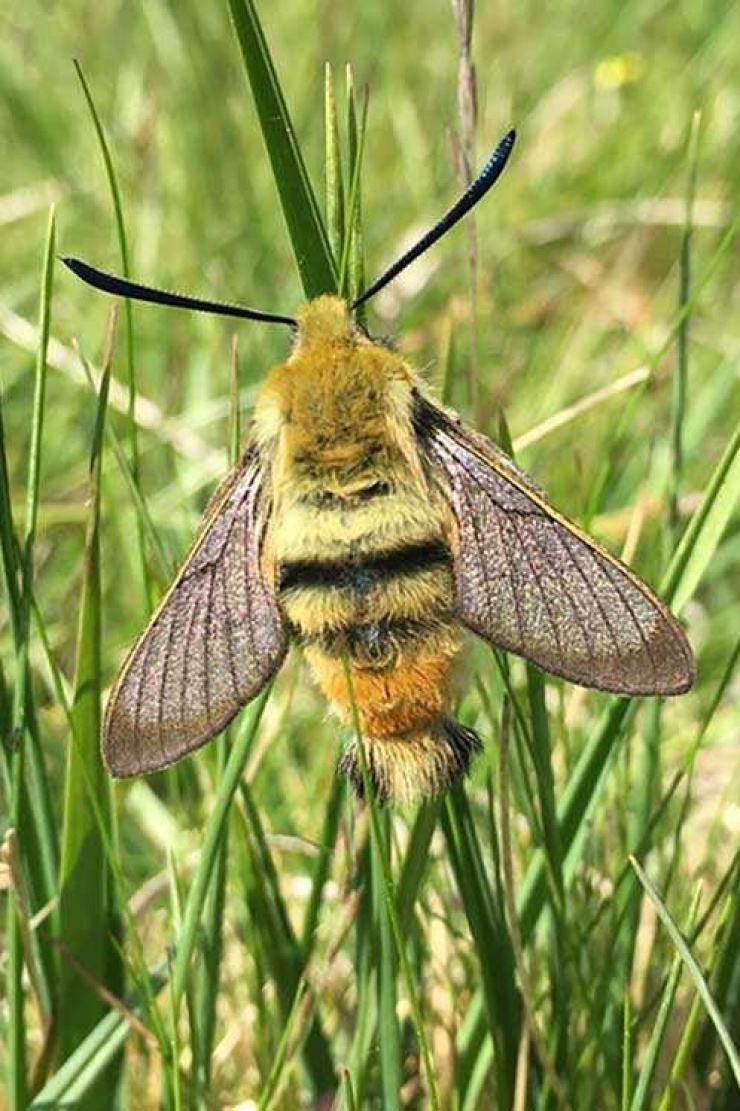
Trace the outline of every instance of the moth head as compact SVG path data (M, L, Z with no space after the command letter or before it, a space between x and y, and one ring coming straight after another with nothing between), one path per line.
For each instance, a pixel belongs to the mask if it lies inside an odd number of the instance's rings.
M353 342L356 330L349 305L340 297L326 294L318 297L304 304L297 313L297 346L301 348L329 344L333 346L349 345Z

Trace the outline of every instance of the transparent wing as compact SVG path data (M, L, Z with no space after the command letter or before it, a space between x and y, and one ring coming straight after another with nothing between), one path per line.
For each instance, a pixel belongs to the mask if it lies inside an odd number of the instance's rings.
M458 612L465 625L494 645L526 657L542 669L583 685L627 695L667 695L685 692L694 682L694 657L683 630L654 593L626 567L551 508L541 494L505 455L477 433L472 433L424 398L420 400L417 427L430 461L442 470L452 500L458 531L453 552Z
M266 513L264 473L256 451L248 450L238 468L225 480L211 502L202 531L180 573L124 665L109 699L104 727L103 752L110 771L117 776L130 776L164 767L197 748L221 731L244 704L254 697L278 669L286 651L286 635L273 592L260 567L260 551Z

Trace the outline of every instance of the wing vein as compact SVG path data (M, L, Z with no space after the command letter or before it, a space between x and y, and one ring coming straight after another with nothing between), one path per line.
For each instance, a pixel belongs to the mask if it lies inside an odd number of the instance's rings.
M144 652L138 677L138 684L136 696L133 735L136 741L138 762L141 763L142 739L139 726L147 671L150 655L153 647L155 636L153 635L148 638L144 647ZM157 633L157 625L152 632Z
M514 574L499 515L500 506L495 501L488 490L478 481L476 477L465 464L452 450L443 444L443 449L468 476L477 488L494 508L494 518L499 538L499 544L504 558L518 631L520 643L524 644L524 631L520 603L515 584ZM484 568L483 549L478 528L477 516L473 509L469 494L465 486L458 483L457 488L464 498L468 509L467 519L471 524L480 560L480 566ZM485 584L487 605L489 616L492 621L494 616L487 574L483 580Z
M564 594L570 604L570 608L581 631L589 660L593 666L596 662L596 656L590 630L587 622L583 619L574 595L565 576L561 581ZM563 529L556 527L551 530L553 536L566 554L568 564L573 564L573 558L572 554L565 544L561 534ZM551 522L547 522L551 526Z
M247 514L245 514L242 523L242 545L245 557L244 571L245 575L245 589L246 623L253 658L257 652L253 624L253 616L254 608L250 585L249 565L252 555L249 549L249 538L246 527ZM249 515L251 520L255 507L256 493L251 487L247 495L249 499Z
M617 577L613 577L609 572L603 569L603 572L612 585L629 615L636 629L644 647L645 652L650 662L654 684L658 680L658 672L654 656L650 647L649 641L639 620L630 602L625 596L620 583Z
M159 747L166 763L167 755L163 734L164 693L167 681L174 630L177 623L177 614L174 618L170 618L168 633L164 650L164 657L160 682L157 711L157 734Z
M234 655L233 630L229 604L225 581L225 576L221 567L220 581L224 610L224 615L226 626L225 635L229 668L235 699L238 702L240 698L240 691Z
M189 614L183 654L182 684L180 690L180 722L182 731L186 730L185 699L188 683L188 677L193 629L195 622L200 582L195 582L191 600L191 609Z
M613 643L617 658L622 660L623 656L620 645L619 639L614 630L607 614L598 595L590 582L577 557L578 548L575 554L566 539L570 535L562 528L560 538L583 582L587 592L595 603L607 631ZM598 563L593 553L587 549L592 558Z
M522 617L520 600L515 579L510 555L501 525L500 509L499 503L493 499L491 492L474 476L463 460L458 458L450 451L452 458L456 460L460 468L464 471L493 508L493 516L499 536L499 543L509 579L509 589L519 632L519 643L524 644L524 625ZM478 551L481 555L481 567L487 567L482 558L483 551L479 539L477 514L471 511L469 517L473 530L476 534ZM459 489L463 491L470 510L471 504L468 491L461 485ZM493 618L493 609L489 599L488 612ZM487 576L484 580L488 597L489 582Z
M561 666L565 659L559 632L552 610L551 605L534 564L523 540L517 524L517 513L513 511L509 519L514 533L521 549L529 565L533 578L537 585L552 631L561 662Z
M219 564L209 566L209 578L207 594L207 602L205 614L205 626L203 634L203 649L202 653L203 663L203 690L206 719L209 733L212 726L210 678L208 663L208 652L210 640L214 583L215 579L215 569Z

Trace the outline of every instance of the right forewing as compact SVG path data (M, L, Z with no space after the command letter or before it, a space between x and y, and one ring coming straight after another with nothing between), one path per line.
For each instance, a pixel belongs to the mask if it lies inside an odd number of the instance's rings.
M689 689L694 677L693 656L683 630L663 604L636 575L555 510L512 462L490 443L423 399L419 403L420 435L428 457L444 475L457 522L454 563L458 612L465 624L494 645L522 655L545 670L583 685L624 694L677 694Z
M267 495L265 476L257 451L251 448L236 471L227 478L213 500L202 532L175 582L127 660L110 697L106 714L103 747L106 762L113 775L128 776L164 767L206 742L223 729L243 705L253 698L278 669L286 651L286 634L271 585L261 569L261 543L266 521Z

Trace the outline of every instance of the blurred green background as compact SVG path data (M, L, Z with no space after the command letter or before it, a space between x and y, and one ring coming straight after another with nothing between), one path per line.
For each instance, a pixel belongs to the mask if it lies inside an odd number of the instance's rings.
M521 462L564 512L583 523L655 585L736 426L740 409L740 263L736 245L717 253L737 212L740 153L740 6L727 2L604 2L596 4L478 3L471 49L477 73L476 165L512 124L520 137L506 175L478 211L477 424L493 436L503 411ZM225 3L157 0L116 4L9 2L0 17L0 384L13 509L23 530L40 275L50 202L57 204L57 252L121 271L113 213L99 147L72 59L79 60L95 98L120 182L134 276L160 286L292 314L303 297L271 170ZM324 200L324 66L330 62L343 115L345 63L371 93L361 191L367 274L371 279L438 216L460 188L451 135L458 131L458 40L450 4L295 2L262 6L264 29L321 208ZM733 517L684 615L700 664L696 691L668 707L656 734L637 726L591 819L594 838L570 873L571 925L609 899L634 841L645 733L661 741L645 821L707 720L703 746L681 809L667 811L655 841L656 877L674 885L676 915L685 917L697 877L711 894L738 886L732 858L738 839L738 696L732 670L740 620L738 519ZM133 308L140 413L141 490L168 555L181 560L216 478L227 470L231 323L139 305ZM73 674L95 405L74 347L99 366L109 303L58 265L55 272L34 590L53 655L66 678ZM290 660L266 715L248 770L291 914L299 918L342 738L296 660ZM590 1012L589 983L603 968L619 928L605 917L584 947L575 926L562 964L570 983L569 1022L578 1048L566 1062L573 1107L619 1107L621 993L632 984L638 1046L647 1041L672 952L648 913L644 950L638 904L618 981L604 990L603 1023ZM466 416L472 416L468 236L458 228L369 309L370 330L395 336L400 349ZM477 986L476 949L447 868L445 842L434 835L432 892L420 904L416 926L444 1107L493 1107L489 1060L469 1089L458 1077L462 1015ZM214 1107L259 1098L283 1024L260 987L264 970L236 883L229 895ZM170 849L186 875L211 805L209 778L192 763L147 785L117 788L122 869L131 893L162 876ZM136 512L110 452L103 473L102 534L103 678L108 683L149 613L137 559ZM681 243L685 234L690 130L700 112L690 275L701 288L690 317L687 399L680 416L684 463L678 472L672 452ZM552 683L548 690L556 794L560 793L607 700ZM350 939L342 948L324 1008L337 1068L358 1055L353 994L358 950ZM31 659L49 780L61 801L68 732L40 645L32 641ZM282 331L246 323L238 327L241 400L245 424L259 381L287 349ZM488 652L471 655L463 710L491 742L498 733L499 691ZM734 1091L709 1047L703 1074L689 1077L700 1106L731 1109ZM347 802L329 902L345 906L354 873L352 804ZM553 951L542 935L529 952L543 1021L551 1005ZM125 346L121 329L114 359L109 421L125 440ZM172 912L156 900L141 926L153 959L171 940ZM497 755L492 743L473 777L472 805L485 815ZM132 1082L133 1106L157 1106L159 1069L139 1046L150 1080ZM283 1084L280 1107L313 1105L297 1066ZM517 868L526 868L540 835L523 821L515 829ZM421 1106L412 1049L406 1049L404 1104ZM381 1105L373 1058L364 1080L367 1106ZM669 1040L674 1048L691 1001L681 995ZM10 675L10 631L0 609L0 652ZM31 1056L43 1041L29 1004ZM400 816L394 838L402 847L412 818ZM704 955L710 964L720 936L711 933ZM615 436L617 421L628 412L627 435ZM667 514L671 493L677 497L678 519Z

